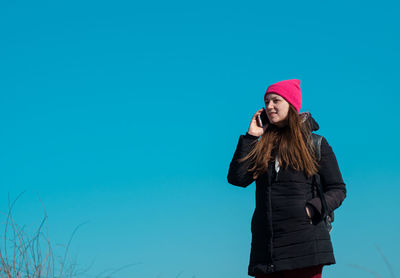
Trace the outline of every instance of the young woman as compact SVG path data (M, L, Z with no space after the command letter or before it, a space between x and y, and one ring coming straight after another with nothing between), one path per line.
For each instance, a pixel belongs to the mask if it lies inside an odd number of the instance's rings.
M256 206L251 223L252 239L248 274L257 278L277 277L286 278L321 278L322 266L335 263L330 235L321 216L323 212L323 205L317 191L313 176L319 174L328 212L333 211L340 206L346 195L346 189L334 154L326 139L322 137L319 160L310 134L320 128L309 112L299 114L301 102L300 80L292 79L278 82L268 87L264 97L266 113L269 123L259 123L259 117L264 108L257 111L252 118L246 135L241 135L228 171L228 182L237 186L246 187L256 180Z

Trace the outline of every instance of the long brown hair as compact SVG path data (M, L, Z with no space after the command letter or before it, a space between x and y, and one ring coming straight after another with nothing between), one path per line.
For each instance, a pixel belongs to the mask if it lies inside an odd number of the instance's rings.
M271 160L275 160L275 156L277 152L280 163L280 167L290 167L297 171L304 171L309 178L318 171L318 164L315 158L314 148L312 143L310 122L301 118L294 107L290 104L288 115L288 124L284 127L280 127L270 124L254 147L247 156L240 159L239 162L249 159L252 166L247 170L253 173L253 178L256 179L267 170L268 164Z

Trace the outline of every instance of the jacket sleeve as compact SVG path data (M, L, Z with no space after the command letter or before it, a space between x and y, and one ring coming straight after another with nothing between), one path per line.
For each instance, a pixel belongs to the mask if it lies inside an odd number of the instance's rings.
M321 158L319 164L319 173L322 186L324 192L327 205L329 211L332 211L339 207L345 198L346 196L346 188L341 175L335 154L325 138L323 136L321 144ZM321 200L318 196L308 201L307 204L311 205L317 213L322 214L322 207Z
M255 145L258 140L258 137L246 133L246 135L240 135L238 143L234 155L230 164L227 178L229 183L233 185L242 187L246 187L251 184L254 180L252 175L253 174L247 171L250 165L249 159L240 163L239 164L238 159L245 157L252 149Z

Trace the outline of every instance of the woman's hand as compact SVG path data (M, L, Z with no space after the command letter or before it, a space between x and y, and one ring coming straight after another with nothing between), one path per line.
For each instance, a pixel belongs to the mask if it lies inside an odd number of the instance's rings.
M260 115L264 108L261 108L253 115L248 131L249 134L255 136L260 136L263 134L267 127L267 125L266 124L263 128L259 122L258 116Z

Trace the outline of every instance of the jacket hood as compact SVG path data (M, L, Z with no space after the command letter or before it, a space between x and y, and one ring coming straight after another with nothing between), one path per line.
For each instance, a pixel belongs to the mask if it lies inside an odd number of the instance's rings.
M317 131L319 129L319 125L318 124L313 117L312 117L310 112L303 112L299 114L301 118L302 123L308 124L310 127L312 132L313 131Z

